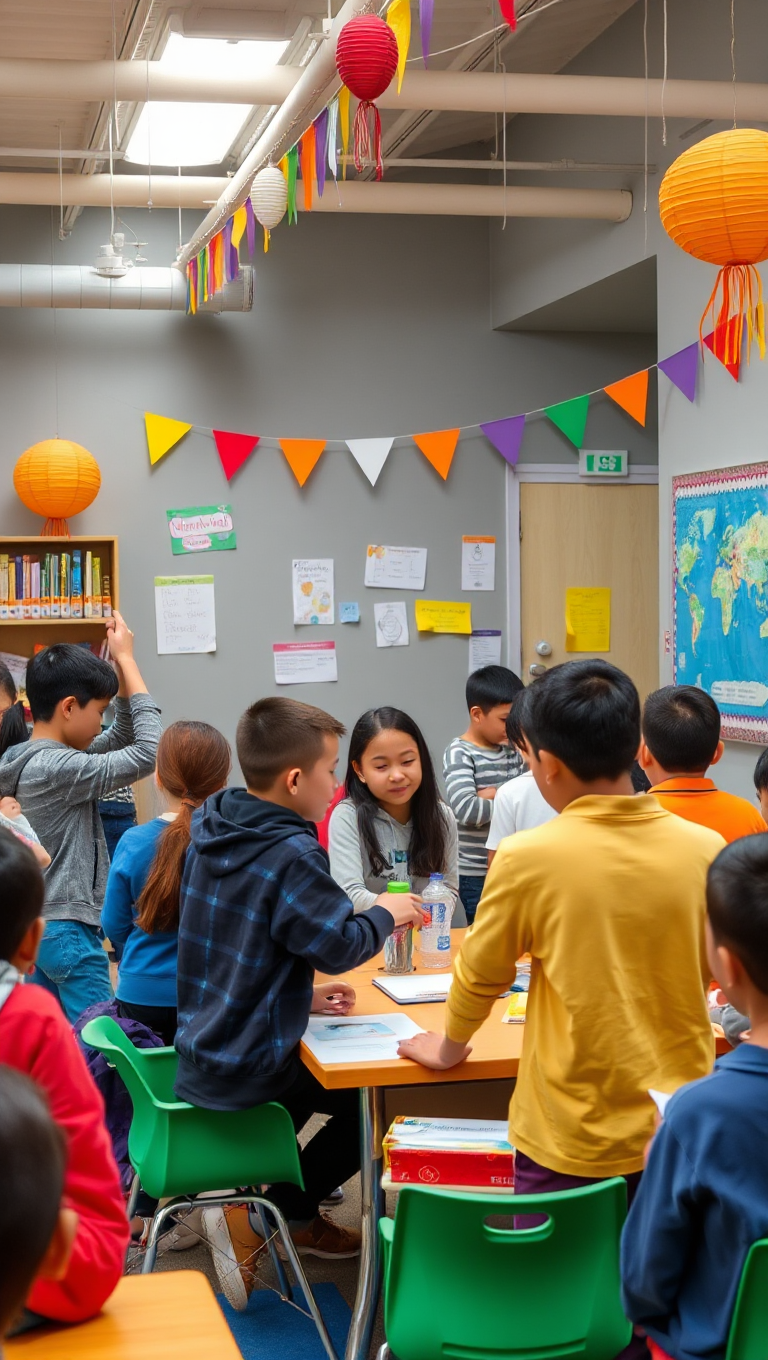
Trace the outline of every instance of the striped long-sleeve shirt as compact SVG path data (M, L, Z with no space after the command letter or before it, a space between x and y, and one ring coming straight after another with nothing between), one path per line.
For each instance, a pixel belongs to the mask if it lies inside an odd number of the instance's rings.
M478 797L478 789L500 786L521 773L524 767L520 754L512 746L480 747L462 738L455 738L444 752L443 773L447 799L458 824L459 846L459 872L463 875L485 875L487 868L486 840L493 810L493 800Z

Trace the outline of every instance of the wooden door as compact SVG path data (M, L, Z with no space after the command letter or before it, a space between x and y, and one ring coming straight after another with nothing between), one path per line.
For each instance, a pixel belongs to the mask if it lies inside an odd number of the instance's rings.
M551 666L587 654L566 652L565 592L567 587L611 587L610 652L600 654L632 675L642 697L659 686L658 556L658 487L654 485L613 485L581 483L522 483L520 487L521 569L521 621L523 677L528 682L531 664ZM545 658L536 654L536 644L549 642L553 653Z

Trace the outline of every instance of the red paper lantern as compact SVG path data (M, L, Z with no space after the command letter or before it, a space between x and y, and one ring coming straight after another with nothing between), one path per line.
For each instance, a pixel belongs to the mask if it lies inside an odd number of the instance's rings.
M344 84L359 101L354 122L354 160L357 171L362 171L365 159L372 158L376 160L376 177L379 181L383 176L380 115L373 101L386 91L396 72L398 63L398 45L394 32L384 20L374 15L361 15L349 21L342 29L337 42L336 61L339 75Z

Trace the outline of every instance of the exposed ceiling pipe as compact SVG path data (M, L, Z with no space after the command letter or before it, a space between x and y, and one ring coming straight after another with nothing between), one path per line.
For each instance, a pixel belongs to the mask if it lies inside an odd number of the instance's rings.
M122 278L107 278L99 275L89 266L21 264L0 264L0 307L75 309L102 309L128 311L186 311L186 281L175 267L134 267ZM213 313L250 311L253 303L253 268L247 266L241 269L239 278L228 284L211 300L199 306L198 310Z
M420 215L459 215L595 219L619 222L626 220L632 210L632 193L619 189L582 189L512 186L448 184L423 184L392 181L377 183L358 180L337 185L327 184L323 197L314 196L312 211ZM154 208L199 208L215 200L232 183L225 178L153 176L150 184ZM52 174L0 172L0 204L59 205L59 177ZM110 203L110 176L105 174L90 176L65 176L64 199L70 205L107 207ZM113 184L113 200L116 207L146 207L149 184L146 176L116 175ZM297 195L297 206L302 209L302 195Z

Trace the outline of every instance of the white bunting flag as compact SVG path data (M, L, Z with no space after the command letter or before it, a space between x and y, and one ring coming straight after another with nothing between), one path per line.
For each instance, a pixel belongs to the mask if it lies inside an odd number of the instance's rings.
M359 465L372 485L375 485L394 442L394 437L357 439L346 441L348 447Z

